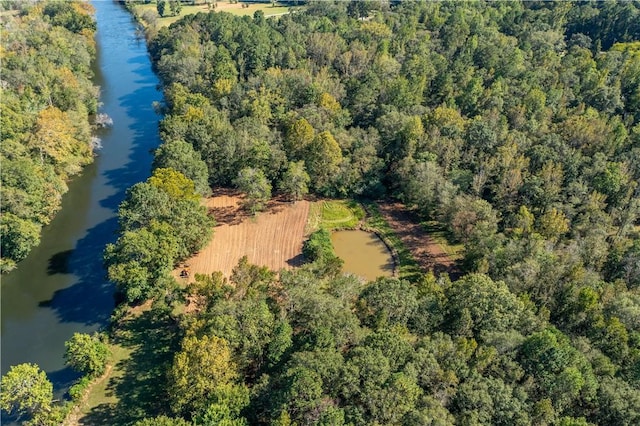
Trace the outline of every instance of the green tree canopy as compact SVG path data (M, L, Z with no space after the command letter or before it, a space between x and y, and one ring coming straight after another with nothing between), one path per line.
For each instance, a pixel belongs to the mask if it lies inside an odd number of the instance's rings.
M0 408L9 413L15 413L21 416L36 417L50 411L52 406L53 394L53 384L48 380L44 371L34 364L25 364L27 363L14 366L3 376L1 382L2 392L0 396Z
M267 201L271 198L271 185L266 178L262 171L251 168L243 168L239 173L234 183L245 195L245 199L243 203L244 207L252 213L255 213L264 209Z
M71 339L65 342L65 362L75 370L92 377L96 377L101 375L105 371L109 350L106 344L102 339L105 337L95 333L91 335L83 333L74 333Z

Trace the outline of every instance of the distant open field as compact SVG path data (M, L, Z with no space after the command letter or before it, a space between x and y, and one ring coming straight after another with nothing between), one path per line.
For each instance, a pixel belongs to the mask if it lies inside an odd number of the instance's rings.
M239 204L243 198L239 193L222 189L206 200L206 204L218 222L212 240L197 254L186 262L189 266L190 276L188 281L193 281L195 273L211 273L218 270L228 277L240 258L246 254L250 263L268 267L273 270L288 269L301 264L301 250L305 234L305 226L309 212L309 201L300 201L293 203L276 199L269 202L267 210L253 217L241 210ZM177 278L182 270L178 268L174 273Z
M277 5L273 7L271 3L247 3L245 8L242 3L230 3L227 1L218 1L215 8L211 8L206 4L184 5L179 16L166 16L158 19L158 24L160 27L167 26L186 15L202 12L206 13L210 11L222 11L241 16L247 15L252 16L257 10L262 10L266 16L279 15L288 13L291 8ZM156 0L151 3L137 6L140 16L147 10L157 11Z

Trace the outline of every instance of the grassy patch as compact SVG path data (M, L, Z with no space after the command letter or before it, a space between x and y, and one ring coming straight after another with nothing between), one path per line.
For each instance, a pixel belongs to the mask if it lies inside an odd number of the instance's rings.
M256 11L261 10L263 11L266 17L288 13L291 8L284 6L272 6L271 4L259 3L248 4L248 7L239 9L235 8L231 9L220 9L220 11L224 11L236 15L243 16L248 15L252 16Z
M397 265L399 277L410 280L415 279L421 275L421 271L418 264L413 257L408 249L393 231L381 214L377 206L373 203L367 203L366 207L368 215L366 221L366 226L376 232L394 252L396 259L399 264Z
M450 242L448 233L447 232L443 225L435 221L429 221L420 223L437 245L453 260L457 262L463 258L464 250L464 245L460 243L456 244Z
M106 378L95 383L81 408L82 414L79 424L129 424L146 417L151 417L168 412L166 373L172 361L177 342L176 328L174 323L164 310L150 309L129 316L122 321L112 339L110 364L111 372Z
M116 404L118 399L109 385L111 380L120 380L124 371L113 367L118 365L128 358L132 351L128 348L112 343L109 347L111 354L108 362L109 366L108 375L103 378L99 378L92 386L85 400L80 408L83 415L90 413L92 409L104 403L109 404Z
M328 231L339 229L346 229L355 228L362 220L366 214L362 206L358 203L352 200L322 200L311 204L307 226L307 233L313 232L319 229L324 229Z
M421 273L419 266L404 243L399 239L385 220L374 203L365 203L366 211L362 204L351 200L323 200L311 204L306 232L309 234L319 229L331 230L355 228L364 221L364 228L374 231L380 236L393 252L397 263L399 277L407 279L417 278Z
M291 8L280 5L273 6L269 3L252 3L243 8L241 3L233 4L223 1L218 1L218 6L214 9L209 9L208 4L187 5L183 5L180 15L176 16L167 16L159 18L157 22L158 27L165 27L175 22L184 16L201 12L206 13L210 11L221 11L240 16L253 16L254 13L259 10L263 11L266 17L288 13ZM156 0L151 3L134 6L138 15L142 16L144 12L148 10L157 11Z

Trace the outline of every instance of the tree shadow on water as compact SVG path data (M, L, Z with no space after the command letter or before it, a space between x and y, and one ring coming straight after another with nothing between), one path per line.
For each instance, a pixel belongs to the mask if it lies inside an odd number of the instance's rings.
M162 95L157 89L158 80L149 67L142 66L133 72L142 78L135 81L136 87L126 94L119 97L117 101L119 106L122 110L130 123L126 129L118 129L122 131L121 137L126 137L130 142L130 150L127 163L105 171L104 175L107 179L107 184L117 189L117 193L101 201L101 205L108 208L115 208L124 197L125 190L137 182L144 181L150 174L154 150L159 146L160 142L158 123L161 118L154 109L153 103L162 101ZM115 122L113 131L118 130Z
M114 307L114 285L106 280L106 272L103 266L103 252L106 245L115 241L118 227L116 213L119 205L125 197L126 190L134 184L146 180L150 173L153 149L159 145L158 128L158 116L153 109L152 102L161 99L161 94L156 90L157 79L148 66L140 66L133 72L144 80L130 92L118 98L118 103L128 116L134 118L125 133L117 133L117 121L104 138L116 139L123 137L130 138L129 152L124 164L117 162L111 165L107 159L107 147L105 147L101 173L106 179L106 185L115 189L98 201L99 205L112 211L114 216L109 218L87 230L85 235L77 241L73 250L57 253L49 259L48 274L63 273L77 275L77 281L71 286L57 291L50 301L43 302L51 307L62 322L77 322L89 327L95 328L107 325L111 313ZM142 59L136 57L135 62L143 63ZM110 149L116 149L115 145Z
M51 372L47 372L47 376L50 381L59 385L56 388L54 396L55 399L60 399L64 398L67 391L82 375L74 370L70 367L64 367L64 368Z
M47 273L48 275L63 274L67 274L69 270L68 263L69 265L69 260L74 250L66 250L57 253L50 257L48 262Z
M54 311L59 320L64 323L72 322L79 323L86 327L99 328L107 325L114 306L114 286L106 278L106 272L103 266L102 253L107 243L112 242L115 238L114 232L117 226L117 219L113 217L88 230L83 238L78 240L74 250L55 254L49 260L49 273L65 273L72 274L77 278L73 285L56 291L50 301L41 302L41 306L48 306Z

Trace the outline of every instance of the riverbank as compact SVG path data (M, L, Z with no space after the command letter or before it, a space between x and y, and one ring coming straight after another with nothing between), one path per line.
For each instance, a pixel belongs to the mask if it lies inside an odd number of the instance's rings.
M78 377L64 362L64 344L75 332L90 333L107 326L115 305L113 285L107 281L102 258L104 247L115 240L118 227L116 211L128 187L149 177L153 151L159 145L158 118L152 103L161 101L162 95L157 91L158 81L152 70L145 43L136 33L137 26L130 14L119 3L108 1L95 1L98 30L96 36L97 61L95 70L96 82L101 88L101 112L108 114L114 121L113 126L99 131L103 147L95 161L69 183L69 190L62 198L62 208L49 225L43 229L41 244L34 249L18 268L2 279L2 369L4 374L13 364L32 363L39 365L53 384L56 399L65 398L65 393Z
M2 96L0 100L2 115L1 153L2 175L2 211L0 273L6 274L15 269L41 241L42 230L50 224L61 208L61 201L71 182L92 162L101 144L96 134L96 116L99 89L93 80L92 65L96 59L94 36L95 30L91 6L81 3L43 2L42 7L31 7L26 4L6 5L15 8L0 15L0 24L4 30L2 36ZM73 27L64 21L61 17L74 22Z

